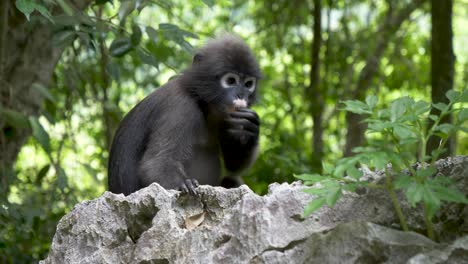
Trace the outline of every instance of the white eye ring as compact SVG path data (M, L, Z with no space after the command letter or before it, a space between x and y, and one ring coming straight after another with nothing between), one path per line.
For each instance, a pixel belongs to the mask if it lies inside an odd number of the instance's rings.
M233 73L227 73L222 77L220 82L222 87L225 88L231 88L237 86L239 83L239 79L240 79L238 75Z
M256 84L256 79L253 77L247 77L244 81L244 86L250 91L248 92L253 92L255 90Z

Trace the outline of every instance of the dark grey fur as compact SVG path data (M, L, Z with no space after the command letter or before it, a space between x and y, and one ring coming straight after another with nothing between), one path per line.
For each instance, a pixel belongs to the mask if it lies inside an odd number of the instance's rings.
M239 37L228 35L209 42L195 54L192 66L181 75L154 91L128 113L121 123L117 131L110 151L108 184L110 192L129 194L150 184L156 182L169 189L178 188L192 193L198 184L221 185L228 187L238 186L241 182L237 177L238 173L249 166L255 160L258 142L259 118L251 109L234 109L232 103L235 98L245 98L249 107L255 100L257 87L252 94L240 86L235 89L225 89L220 86L220 79L226 72L234 72L242 76L252 76L259 79L261 75L260 69L249 47ZM223 164L231 176L223 180L221 176L221 164Z

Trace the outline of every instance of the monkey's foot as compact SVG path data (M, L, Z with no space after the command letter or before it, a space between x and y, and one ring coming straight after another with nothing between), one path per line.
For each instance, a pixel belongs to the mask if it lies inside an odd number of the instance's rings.
M184 182L176 189L184 193L188 193L192 195L197 195L197 193L196 189L199 185L198 181L195 179L185 179Z

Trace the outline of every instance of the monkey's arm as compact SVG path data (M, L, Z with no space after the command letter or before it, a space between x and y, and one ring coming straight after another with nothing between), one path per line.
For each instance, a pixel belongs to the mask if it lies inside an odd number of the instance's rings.
M195 194L195 189L198 185L197 180L190 178L187 174L186 167L187 163L193 158L193 146L196 140L193 134L198 129L197 124L203 122L201 113L191 112L191 119L184 122L175 119L180 118L185 118L188 114L180 109L175 109L169 114L171 118L164 118L155 124L151 132L148 136L148 140L145 151L139 164L138 177L142 188L154 182L158 183L165 188L170 189L177 189L183 192L187 192Z
M258 147L258 141L260 121L258 115L253 110L247 109L239 109L234 112L230 113L228 117L224 120L220 133L220 144L226 169L230 172L235 174L249 167L256 159Z

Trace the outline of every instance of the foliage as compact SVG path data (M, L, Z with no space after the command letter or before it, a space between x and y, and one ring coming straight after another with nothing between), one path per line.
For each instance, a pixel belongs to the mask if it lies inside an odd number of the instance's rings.
M76 11L68 0L15 0L15 7L25 15L25 23L32 28L35 23L47 24L53 31L51 41L56 47L65 49L55 70L52 84L45 86L35 83L31 93L21 97L43 97L42 111L38 118L0 106L0 117L5 119L10 127L2 132L7 139L17 129L28 129L32 135L23 147L8 181L10 185L6 201L0 201L0 262L29 263L45 257L59 219L79 202L100 196L106 187L106 168L109 145L116 126L126 112L148 94L174 75L179 74L190 61L192 49L208 38L225 31L232 31L242 36L258 55L265 78L261 82L259 103L254 107L261 117L261 148L257 162L244 176L245 181L256 193L265 194L270 182L290 182L294 180L291 172L302 173L316 170L311 161L312 122L310 115L310 100L304 93L309 84L310 60L310 46L312 39L312 22L310 1L280 1L130 0L96 0L83 12ZM338 111L338 102L348 99L371 47L375 46L375 33L383 22L389 1L373 1L369 3L356 0L323 1L323 42L321 82L325 100L324 119L324 162L327 164L341 156L346 130L343 113ZM395 34L381 60L378 76L370 81L380 102L387 103L404 94L427 99L429 95L429 18L426 10L422 9ZM463 44L455 52L457 56L456 73L458 90L466 89L468 61L463 36L466 32L466 11L461 3L455 10L460 14L455 18L455 41ZM314 206L335 203L344 188L353 187L331 180L323 183L331 191L316 201ZM468 142L466 134L458 132L458 154L467 154ZM347 173L356 175L360 170L350 168ZM406 125L396 130L405 135ZM334 170L325 165L325 172L329 174ZM375 132L371 137L376 140L380 139ZM394 4L403 5L408 1L402 1Z
M307 205L303 215L308 215L325 204L332 207L342 195L343 191L353 191L358 187L367 186L373 188L382 188L387 190L400 220L401 225L404 230L409 230L394 191L402 189L409 203L414 207L419 203L423 204L428 236L434 239L431 219L439 209L442 202L453 202L468 203L468 199L460 192L453 188L453 182L436 170L435 163L443 152L447 139L459 130L468 133L468 108L464 108L460 105L468 102L468 89L461 92L450 90L446 95L449 100L449 104L439 103L431 104L422 100L415 101L412 97L402 97L395 100L387 107L380 110L377 106L377 99L374 95L367 97L365 102L354 100L344 101L344 110L368 116L365 120L367 126L368 142L366 146L354 148L356 155L339 159L334 167L327 165L325 174L303 174L296 176L306 184L313 187L303 190L317 197ZM366 179L362 179L363 171L358 169L359 166L385 171L385 184L375 184ZM426 146L430 136L438 135L442 139L437 149L430 153L426 153ZM455 115L455 120L453 124L441 123L442 119L448 115ZM440 115L431 114L431 107L440 110ZM414 162L419 162L419 169L412 166Z

